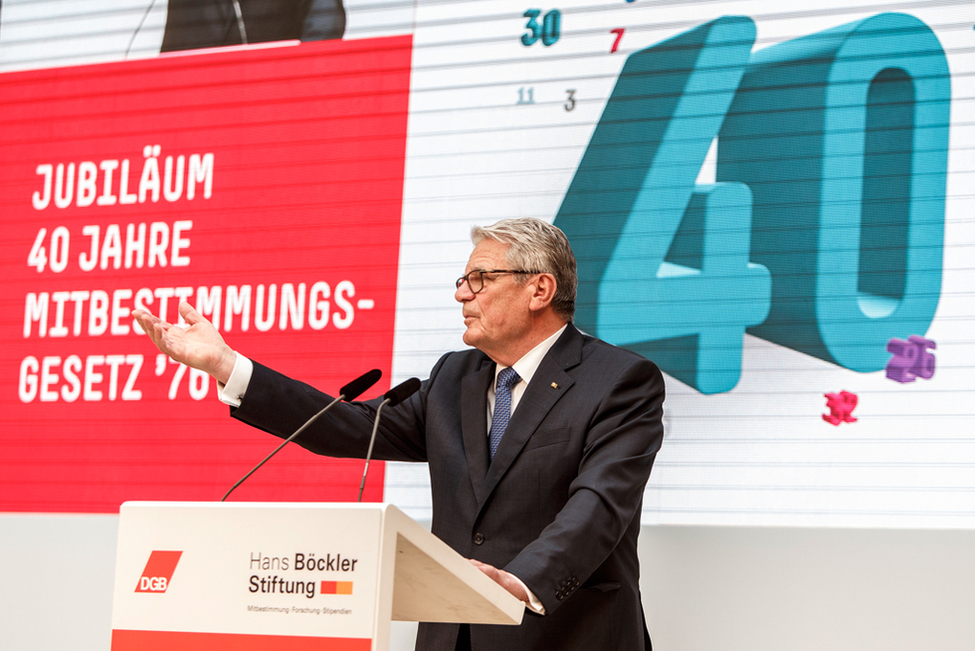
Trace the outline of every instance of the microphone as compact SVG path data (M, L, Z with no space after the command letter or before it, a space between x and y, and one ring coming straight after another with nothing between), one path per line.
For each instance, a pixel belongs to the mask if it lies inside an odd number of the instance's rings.
M376 436L381 412L385 405L394 406L409 397L419 389L421 385L420 380L414 377L403 382L385 393L383 402L378 407L374 421L374 424L366 457L364 470L360 486L358 501L361 503L366 478Z
M352 401L376 383L382 377L382 372L378 369L372 369L341 388L339 396L335 398L326 406L311 417L264 459L233 485L220 501L225 501L233 491L276 454L288 443L292 441L317 419L337 403L343 400Z
M380 407L384 405L395 406L413 394L420 388L421 384L420 380L414 377L407 380L386 392L384 395L384 400Z

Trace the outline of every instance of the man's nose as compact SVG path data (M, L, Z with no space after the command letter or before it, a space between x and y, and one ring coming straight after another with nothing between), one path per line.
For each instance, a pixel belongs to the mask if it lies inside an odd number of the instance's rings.
M459 302L465 302L473 299L475 295L471 290L469 284L465 278L457 288L455 292L455 300Z

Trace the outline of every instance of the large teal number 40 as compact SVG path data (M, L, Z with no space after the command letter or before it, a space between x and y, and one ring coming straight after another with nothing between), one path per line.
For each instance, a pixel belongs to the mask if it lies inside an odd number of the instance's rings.
M926 332L940 294L950 86L945 56L935 36L920 21L902 14L884 14L750 54L755 25L746 17L724 17L629 56L555 219L576 246L580 279L576 322L584 329L654 359L662 369L706 394L730 391L740 379L744 331L862 373L884 368L887 342L891 337ZM716 135L718 139L717 185L695 186L696 175Z

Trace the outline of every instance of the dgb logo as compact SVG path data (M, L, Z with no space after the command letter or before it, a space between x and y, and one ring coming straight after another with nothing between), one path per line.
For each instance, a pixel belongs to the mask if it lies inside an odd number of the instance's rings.
M152 551L135 590L136 593L162 593L166 592L183 551Z

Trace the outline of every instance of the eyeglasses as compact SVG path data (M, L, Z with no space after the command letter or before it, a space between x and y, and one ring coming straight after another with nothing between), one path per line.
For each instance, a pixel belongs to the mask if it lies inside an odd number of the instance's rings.
M536 274L541 272L522 270L492 269L475 269L456 280L455 285L458 290L466 280L472 294L477 294L484 289L484 276L487 274Z

